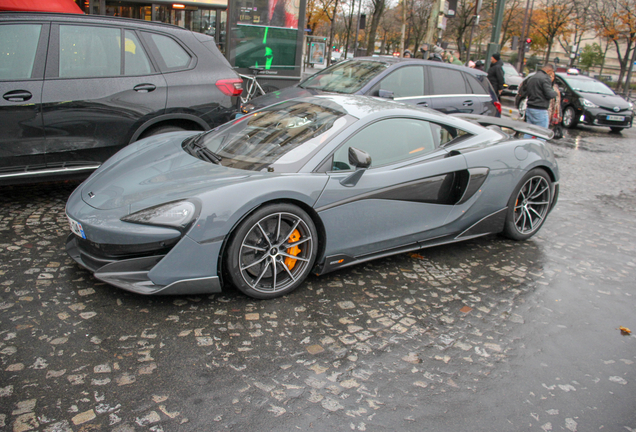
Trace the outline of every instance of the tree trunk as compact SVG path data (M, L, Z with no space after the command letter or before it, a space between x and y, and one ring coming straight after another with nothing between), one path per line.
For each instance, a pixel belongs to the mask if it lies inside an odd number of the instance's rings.
M368 34L368 39L366 55L370 56L374 54L375 48L375 41L376 37L377 29L379 25L380 19L385 8L385 0L377 0L376 6L373 12L371 24Z
M331 64L331 55L333 43L334 33L334 25L336 21L336 17L338 4L338 0L336 0L335 3L333 14L333 18L331 20L330 33L329 40L329 44L326 51L326 57L327 55L326 62L328 68ZM327 14L328 18L330 17Z
M550 63L550 57L552 45L554 41L554 39L550 39L550 40L548 43L548 48L546 54L546 56L544 60L544 64L546 64Z

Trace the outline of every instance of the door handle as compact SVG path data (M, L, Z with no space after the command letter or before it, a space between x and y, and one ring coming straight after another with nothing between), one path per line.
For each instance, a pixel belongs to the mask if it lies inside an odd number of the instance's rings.
M417 104L418 106L427 107L428 107L428 102L421 102Z
M463 102L463 106L471 106L473 105L473 101L471 100L467 101L465 101Z
M145 92L145 93L154 91L156 88L156 86L152 84L144 83L146 84L140 84L135 86L133 89L138 92Z
M3 96L4 99L8 101L15 102L23 102L27 101L31 99L33 95L29 91L23 90L15 90L5 93Z

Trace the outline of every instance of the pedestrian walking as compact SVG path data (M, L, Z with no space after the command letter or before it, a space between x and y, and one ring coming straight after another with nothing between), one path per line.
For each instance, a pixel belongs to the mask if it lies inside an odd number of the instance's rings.
M550 101L558 96L559 92L553 88L553 81L555 77L554 67L548 63L536 73L528 78L523 91L527 97L526 122L546 128L550 126L550 116L548 110L550 106Z
M474 68L478 70L483 71L485 66L483 60L477 60L475 63L475 64Z
M499 53L494 53L491 58L491 62L490 67L488 70L488 79L496 93L497 97L499 98L503 89L503 86L505 82L504 78L503 65Z

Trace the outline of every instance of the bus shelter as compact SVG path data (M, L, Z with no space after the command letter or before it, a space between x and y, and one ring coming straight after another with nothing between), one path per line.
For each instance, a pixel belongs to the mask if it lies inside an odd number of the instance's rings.
M228 32L226 56L231 64L239 73L258 76L259 83L279 88L283 88L297 83L301 77L303 42L306 0L233 0L228 2Z

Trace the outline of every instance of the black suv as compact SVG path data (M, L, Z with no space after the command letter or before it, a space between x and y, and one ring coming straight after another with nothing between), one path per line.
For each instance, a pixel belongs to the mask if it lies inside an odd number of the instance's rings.
M242 81L219 51L212 37L170 25L121 18L43 13L2 12L0 17L0 122L2 129L0 136L0 184L29 182L77 174L86 175L121 148L143 137L176 130L207 130L228 121L238 108Z
M280 101L296 97L328 93L357 94L383 97L422 107L429 107L448 114L459 113L487 115L499 117L501 113L501 105L484 72L461 66L432 61L409 58L403 59L388 57L363 57L341 62L315 74L295 86L256 98L242 106L242 112L246 113Z

